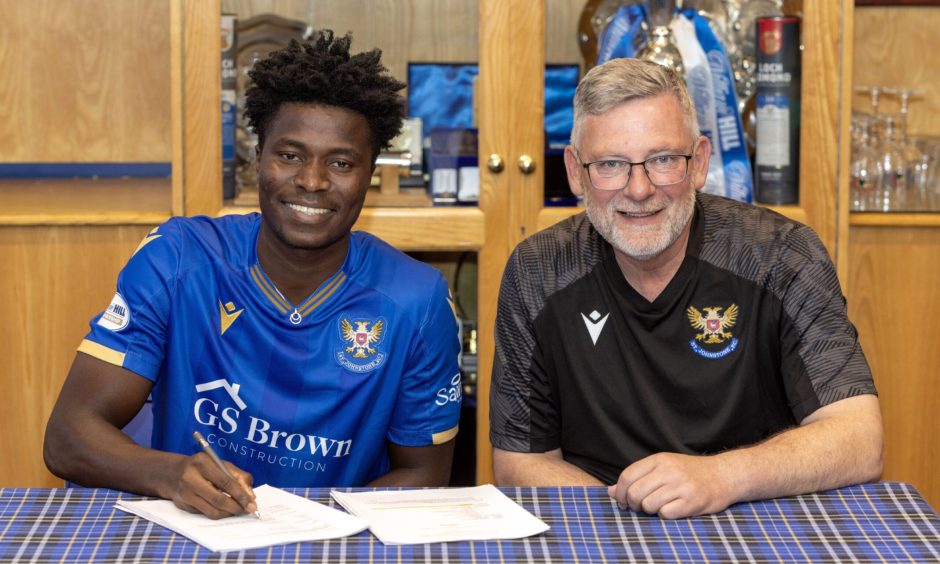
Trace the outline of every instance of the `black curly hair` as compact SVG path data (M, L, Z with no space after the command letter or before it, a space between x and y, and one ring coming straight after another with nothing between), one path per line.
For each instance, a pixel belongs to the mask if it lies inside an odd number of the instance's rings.
M251 80L251 87L247 90L244 114L250 127L258 136L259 145L264 145L266 131L282 104L292 102L320 104L345 108L365 116L370 128L373 147L373 160L400 131L405 114L404 101L398 93L405 85L389 75L386 67L381 64L381 51L377 49L350 56L351 34L336 39L332 30L325 29L317 32L316 38L305 44L292 39L287 47L273 52L265 59L256 62L248 74Z

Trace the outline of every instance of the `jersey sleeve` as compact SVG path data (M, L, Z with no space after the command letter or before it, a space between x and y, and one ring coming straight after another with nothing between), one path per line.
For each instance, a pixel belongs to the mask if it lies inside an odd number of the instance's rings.
M164 358L166 343L166 333L170 298L179 263L179 231L173 219L147 234L118 276L116 292L105 310L91 319L89 331L77 350L104 361L127 369L153 381L157 378Z
M549 375L541 360L542 356L536 335L534 321L545 301L542 275L537 272L528 272L525 267L538 261L536 257L528 261L521 245L514 251L507 264L500 287L495 332L495 354L490 393L490 441L496 447L507 451L524 452L543 452L560 447L560 427Z
M458 356L460 349L456 318L446 281L438 274L430 300L426 302L425 309L418 317L421 321L401 382L387 435L388 440L401 446L427 446L445 443L457 435L462 397L461 375L458 364Z
M774 275L775 293L782 299L781 344L782 374L793 414L800 421L821 407L849 397L865 394L877 394L871 372L860 345L856 328L848 319L846 301L841 291L835 268L819 238L808 228L802 227L792 232Z

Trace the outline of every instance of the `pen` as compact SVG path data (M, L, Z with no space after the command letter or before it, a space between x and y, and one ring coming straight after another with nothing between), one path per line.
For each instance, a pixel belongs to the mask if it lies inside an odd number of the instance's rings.
M228 477L233 480L237 480L230 472L208 442L198 431L193 431L193 437L202 449L225 474ZM259 510L255 510L254 516L261 520L261 515Z

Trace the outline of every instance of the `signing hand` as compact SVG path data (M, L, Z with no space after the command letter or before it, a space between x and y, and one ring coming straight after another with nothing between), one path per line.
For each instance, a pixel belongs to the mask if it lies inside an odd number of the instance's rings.
M722 511L734 502L731 484L732 480L722 469L719 458L711 456L694 456L671 453L657 453L633 463L622 472L617 483L608 487L608 493L621 507L652 514L668 519L680 518Z
M170 498L177 507L192 513L201 513L213 519L217 519L254 512L257 508L251 486L253 479L251 475L226 462L224 463L232 477L227 476L205 453L201 452L181 459L172 487Z

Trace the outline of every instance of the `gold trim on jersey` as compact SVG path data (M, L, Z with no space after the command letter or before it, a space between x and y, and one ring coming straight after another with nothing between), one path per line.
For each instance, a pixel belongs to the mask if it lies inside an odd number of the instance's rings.
M111 364L122 367L125 357L125 353L121 353L98 343L84 339L79 346L77 350Z
M329 282L295 308L284 298L263 273L260 264L256 263L250 269L251 276L256 285L260 288L266 297L284 314L294 311L305 317L334 294L347 279L346 274L341 271Z
M141 241L138 246L132 254L132 256L136 255L140 250L148 244L161 237L162 235L157 234L159 227L158 225L146 235Z
M454 438L457 434L459 428L459 424L451 429L437 433L432 435L432 444L437 445L442 444L447 442Z
M336 277L307 300L305 305L298 306L301 315L305 316L321 305L325 301L334 294L337 289L343 284L347 278L344 272L340 271Z
M283 314L287 314L291 309L290 304L287 303L285 299L280 296L278 292L262 273L260 265L256 263L249 269L253 280L266 296Z

